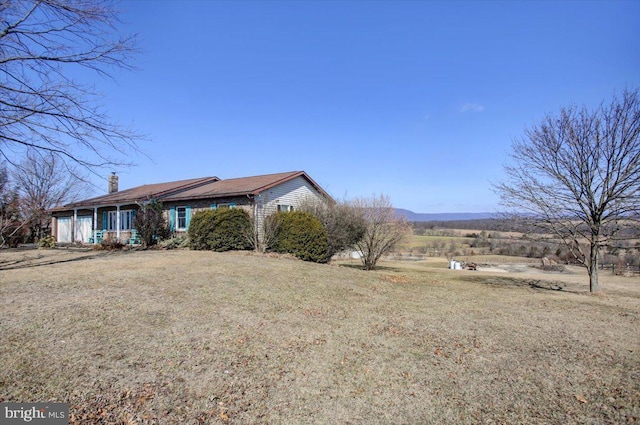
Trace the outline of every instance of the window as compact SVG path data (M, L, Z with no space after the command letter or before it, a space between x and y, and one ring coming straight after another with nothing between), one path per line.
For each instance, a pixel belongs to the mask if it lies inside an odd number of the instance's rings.
M123 210L125 211L120 211L120 230L129 230L133 229L134 210Z
M169 209L169 228L171 232L177 231L183 231L188 230L190 222L191 214L191 206L171 206Z
M177 229L182 230L188 229L187 228L187 207L178 207L176 208L177 220Z
M284 205L279 204L278 206L277 204L277 211L280 212L286 212L293 211L294 209L292 205Z
M220 203L216 205L217 210L218 209L233 209L236 205L236 203Z
M135 214L135 210L120 210L120 230L131 230L133 227L133 219ZM106 230L115 231L117 230L117 211L108 211L108 214L106 224Z
M109 211L108 213L107 230L113 231L117 230L117 211Z

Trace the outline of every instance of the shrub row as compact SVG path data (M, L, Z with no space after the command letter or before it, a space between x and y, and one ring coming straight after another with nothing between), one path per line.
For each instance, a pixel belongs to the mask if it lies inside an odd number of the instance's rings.
M301 211L279 212L267 218L270 236L267 249L274 252L291 254L305 261L322 262L327 262L329 248L327 232L319 219L310 213ZM191 220L188 232L190 248L197 250L212 250L220 252L231 250L247 250L253 248L252 237L252 222L248 213L244 209L222 209L201 211L195 214Z

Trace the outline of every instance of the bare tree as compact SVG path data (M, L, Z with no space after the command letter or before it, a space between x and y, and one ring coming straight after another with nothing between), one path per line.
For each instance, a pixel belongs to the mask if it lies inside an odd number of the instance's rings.
M145 248L155 245L161 240L165 238L169 235L169 230L163 210L162 202L157 199L149 199L144 202L139 202L137 211L134 217L133 226L138 233L140 241Z
M378 196L374 195L370 198L360 198L353 201L353 206L359 210L366 222L366 228L363 236L359 241L355 243L356 248L360 251L361 257L365 270L371 270L375 268L377 263L382 256L392 251L398 243L404 240L407 235L411 233L411 227L407 222L405 218L397 216L388 196L382 195Z
M266 215L266 209L270 199L265 194L256 199L256 207L250 217L250 226L246 229L245 238L249 245L257 252L266 252L273 244L278 233L278 222L275 218L275 213Z
M629 233L623 234L619 231L637 226L640 213L640 92L625 90L620 97L614 96L609 104L603 103L593 110L575 107L561 108L559 115L549 115L538 124L526 130L525 136L514 141L511 156L514 164L504 167L509 179L495 186L504 206L517 214L517 218L562 240L574 258L588 270L591 292L599 291L598 274L598 253L603 246L615 244L622 238L630 238Z
M78 68L89 69L102 76L110 77L109 72L118 68L130 69L129 61L135 52L133 36L117 37L115 26L117 12L108 0L5 0L0 3L0 155L13 165L26 149L48 152L67 162L79 164L95 172L95 167L125 164L123 160L132 150L137 151L136 141L138 137L135 133L111 122L99 102L100 97L92 85L82 84L73 77Z
M8 246L13 247L17 246L22 240L24 232L25 222L21 219L19 207L18 195L17 191L13 188L9 179L9 175L5 164L0 161L0 247Z
M30 151L24 160L12 169L12 179L15 184L19 198L20 214L25 221L30 231L31 238L35 240L40 239L48 233L50 222L48 210L54 207L86 197L90 191L89 185L84 175L75 168L65 163L57 156L49 152Z
M250 226L247 230L246 235L246 239L251 247L257 252L266 252L271 248L277 238L279 223L276 219L276 214L274 213L260 219L259 221L253 214L250 218Z

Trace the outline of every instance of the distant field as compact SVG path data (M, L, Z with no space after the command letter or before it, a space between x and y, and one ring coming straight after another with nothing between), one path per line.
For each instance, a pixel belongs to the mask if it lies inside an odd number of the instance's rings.
M419 235L413 234L408 237L406 241L400 245L400 249L407 249L416 248L424 246L431 246L435 242L440 242L444 243L448 246L453 242L457 244L461 247L469 246L476 238L465 236L474 233L479 234L481 231L451 229L441 230L446 233L450 233L450 235ZM505 232L490 232L488 233L499 234L506 240L512 241L517 240L519 234L513 233L508 234ZM496 239L498 242L504 239Z
M473 241L473 238L464 237L460 236L433 236L415 235L411 235L404 243L400 245L400 249L409 249L421 247L429 245L429 246L434 242L444 242L447 246L453 241L458 244L463 245L467 245Z
M640 285L637 279L602 275L603 296L589 296L586 276L577 268L568 273L500 273L445 270L442 257L423 262L384 262L380 270L366 273L353 261L337 265L317 265L280 257L238 253L178 251L78 252L50 250L0 252L0 397L0 401L55 401L71 403L71 424L300 424L304 423L331 424L531 424L638 423L640 417Z
M488 255L461 255L456 259L462 260L468 262L473 262L483 264L511 264L515 263L532 264L541 264L541 259L537 258L531 258L514 256L498 255Z

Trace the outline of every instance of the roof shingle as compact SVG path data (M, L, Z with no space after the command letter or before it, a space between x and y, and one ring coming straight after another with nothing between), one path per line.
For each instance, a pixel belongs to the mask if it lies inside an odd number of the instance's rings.
M68 204L52 209L52 211L61 211L76 208L132 203L151 198L155 198L165 201L174 201L248 195L255 195L272 187L297 177L302 176L306 179L321 193L329 199L332 199L324 190L303 171L288 172L221 180L217 177L208 177L153 184L144 185L89 199Z
M129 202L134 202L150 198L160 198L178 191L185 190L205 184L211 183L219 180L219 177L209 177L189 179L171 182L144 185L88 199L67 204L53 209L53 211L64 210L71 208L88 206L121 204Z
M227 196L250 195L255 195L262 191L280 183L287 181L300 175L307 175L301 171L290 172L228 179L218 181L205 185L176 193L163 198L163 200L180 200Z

